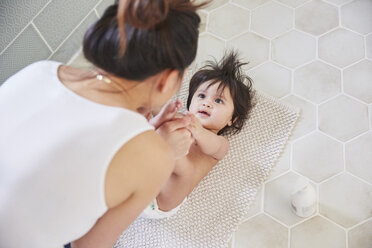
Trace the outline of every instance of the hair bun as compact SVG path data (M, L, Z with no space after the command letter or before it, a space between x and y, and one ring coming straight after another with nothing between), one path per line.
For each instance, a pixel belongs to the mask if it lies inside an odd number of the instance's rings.
M127 0L125 1L121 0L121 2L125 2L124 5L126 7L124 10L124 21L135 27L145 29L150 29L159 23L165 20L167 16L168 12L168 4L167 0ZM120 7L120 2L119 5L119 13L123 10Z
M134 27L142 29L150 29L159 23L165 20L167 16L169 8L168 0L117 0L116 3L118 3L118 9L117 16L120 36L121 44L121 49L120 53L123 57L125 50L126 45L125 36L124 23L127 23Z

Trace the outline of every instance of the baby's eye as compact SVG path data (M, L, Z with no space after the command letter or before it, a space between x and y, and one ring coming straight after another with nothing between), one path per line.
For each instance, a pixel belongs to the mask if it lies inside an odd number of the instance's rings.
M202 93L201 93L197 96L200 98L205 98L205 95Z
M215 100L216 103L221 104L223 103L223 100L218 98Z

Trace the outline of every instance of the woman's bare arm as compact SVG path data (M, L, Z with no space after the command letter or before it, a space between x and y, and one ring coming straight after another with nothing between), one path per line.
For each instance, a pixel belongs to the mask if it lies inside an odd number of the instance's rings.
M162 138L153 131L149 131L137 136L125 144L120 150L116 156L121 157L122 164L130 164L134 169L130 171L133 180L128 181L127 188L134 189L124 201L118 205L110 209L100 218L89 232L79 239L72 243L72 248L111 248L115 243L119 237L136 218L158 193L169 177L174 168L174 159L170 148ZM123 175L129 171L122 171Z

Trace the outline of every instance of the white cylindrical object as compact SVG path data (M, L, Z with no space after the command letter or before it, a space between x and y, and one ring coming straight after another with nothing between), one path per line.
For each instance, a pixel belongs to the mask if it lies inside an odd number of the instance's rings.
M291 195L291 207L293 212L297 215L301 217L308 217L312 215L315 211L316 209L316 203L317 199L315 190L313 186L307 181L306 182L302 180L300 187L301 188L297 188L297 191Z

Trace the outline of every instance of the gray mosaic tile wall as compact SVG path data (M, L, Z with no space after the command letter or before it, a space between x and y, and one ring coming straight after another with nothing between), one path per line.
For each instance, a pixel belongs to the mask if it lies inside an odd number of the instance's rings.
M74 54L81 48L83 36L86 30L103 12L105 8L114 2L114 0L7 0L0 0L0 85L9 77L24 67L36 61L49 59L67 63Z

